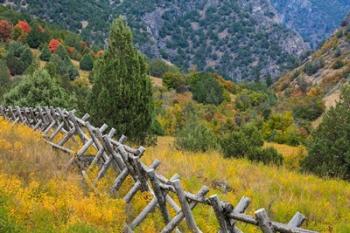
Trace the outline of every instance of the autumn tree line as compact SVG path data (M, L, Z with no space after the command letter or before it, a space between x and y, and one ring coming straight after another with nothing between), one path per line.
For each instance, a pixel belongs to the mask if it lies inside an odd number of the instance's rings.
M106 123L115 128L119 134L125 134L134 142L148 144L156 143L156 137L166 135L175 137L175 147L180 150L201 151L218 150L226 157L245 158L255 162L273 166L282 166L286 158L271 146L265 146L266 142L270 142L295 146L306 146L308 153L297 158L298 170L328 177L339 177L350 180L350 116L349 112L350 95L349 88L344 88L341 100L336 107L325 113L325 106L319 97L311 95L294 99L282 99L273 92L271 78L264 82L236 83L226 80L218 74L198 71L195 66L185 71L163 60L147 58L139 52L134 44L131 30L123 18L119 17L112 22L106 49L102 50L82 40L79 35L63 30L36 19L1 8L0 13L0 85L1 103L7 105L32 106L57 106L69 109L77 109L79 113L89 112L95 125ZM312 126L312 122L320 117L324 114L322 122L315 130Z

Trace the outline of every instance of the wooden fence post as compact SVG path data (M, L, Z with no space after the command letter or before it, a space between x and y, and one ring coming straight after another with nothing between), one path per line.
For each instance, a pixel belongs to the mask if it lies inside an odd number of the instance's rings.
M180 202L182 211L188 226L193 233L201 233L201 232L196 224L189 205L185 196L185 194L181 187L180 182L179 180L176 180L172 182L177 194L179 201Z
M272 224L269 218L266 210L262 208L256 211L255 210L255 215L258 222L259 226L263 232L264 233L273 233L275 232Z

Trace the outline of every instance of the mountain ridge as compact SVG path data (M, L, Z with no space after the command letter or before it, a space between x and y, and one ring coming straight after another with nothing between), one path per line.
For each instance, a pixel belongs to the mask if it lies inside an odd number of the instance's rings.
M343 21L340 27L334 33L331 37L327 39L323 45L306 59L304 63L298 67L288 72L279 79L273 86L279 95L288 97L293 96L321 96L327 107L335 106L336 102L339 100L341 87L350 82L350 14Z
M297 64L298 56L309 49L298 34L282 25L277 13L268 0L251 1L221 1L211 0L189 1L178 0L170 2L162 0L158 1L117 1L113 2L102 0L97 3L89 0L81 3L67 1L59 2L47 2L43 4L37 0L22 1L14 0L10 2L13 8L44 18L49 21L55 21L70 29L81 33L83 37L96 42L104 41L107 35L105 22L119 15L123 15L133 29L136 43L143 53L151 57L161 57L169 60L185 70L193 68L200 70L217 71L229 79L236 80L250 80L263 79L271 76L276 78L282 71Z

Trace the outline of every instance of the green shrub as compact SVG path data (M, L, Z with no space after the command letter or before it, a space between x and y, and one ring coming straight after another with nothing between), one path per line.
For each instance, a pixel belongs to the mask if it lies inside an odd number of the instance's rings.
M49 61L51 57L51 53L48 48L47 46L43 46L42 50L41 48L41 52L40 57L39 55L40 60L48 62Z
M28 35L27 40L28 45L32 48L36 49L42 44L43 44L47 43L49 39L49 35L45 30L41 28L37 25L34 25L34 26Z
M318 70L324 66L324 61L320 59L306 63L305 67L304 68L304 72L308 75L310 76L316 73L317 73Z
M163 136L165 134L164 130L158 120L153 117L151 127L151 133L156 135Z
M255 148L249 151L248 155L247 153L247 158L252 161L258 162L262 162L264 164L269 164L282 165L283 161L283 156L275 149L271 147L267 147L269 148Z
M32 62L33 58L31 50L26 46L18 42L11 42L9 46L8 52L6 57L7 65L12 75L19 75L23 74L25 70L29 67Z
M338 47L335 51L334 57L336 57L336 58L341 56L342 54L342 52Z
M185 79L183 75L181 73L177 72L167 72L162 75L163 80L163 83L167 88L172 89L177 89L181 87L185 86Z
M269 98L267 94L262 92L258 92L246 89L244 89L237 97L235 103L236 108L237 108L240 110L245 111L253 107L256 107L264 103L269 100Z
M149 62L149 71L151 76L160 77L161 77L166 73L168 72L177 73L179 72L179 70L176 66L169 64L164 61L160 59L154 59Z
M58 75L69 80L74 80L79 74L78 70L75 68L70 59L66 50L63 46L59 46L55 54L52 54L49 61L46 66L49 72L52 76Z
M312 172L320 176L335 177L339 177L350 181L350 104L350 87L346 86L342 91L341 100L336 106L335 108L331 108L325 115L321 123L314 133L308 146L308 155L302 163L303 170Z
M7 84L10 80L10 73L7 66L5 61L4 60L0 60L0 87L1 87Z
M4 102L9 105L20 106L55 106L59 107L70 108L74 107L75 101L58 83L56 79L52 78L46 70L37 70L33 75L23 78L17 85L4 95Z
M223 93L223 87L219 84L217 80L212 77L211 74L207 73L198 73L193 75L190 79L191 89L193 95L193 99L201 103L208 104L213 104L218 105L223 102L224 98Z
M234 130L229 134L223 137L220 142L221 148L225 157L243 157L249 154L252 149L263 146L264 141L262 136L256 127L251 124L249 124L242 127L238 130Z
M198 123L193 120L190 121L190 122L186 124L183 128L176 133L176 137L175 144L178 148L186 150L191 151L197 152L200 151L204 152L209 150L216 149L218 145L217 143L217 139L215 135L211 130L204 126L199 123Z
M263 124L262 132L265 140L269 141L273 141L281 144L298 145L303 141L303 139L294 121L293 116L291 112L286 112L281 114L272 114L268 120Z
M80 63L80 68L81 70L90 71L93 69L93 59L91 55L90 54L86 54L81 58Z
M325 106L321 98L315 97L311 97L313 98L305 98L303 102L299 105L295 106L293 109L293 114L295 118L297 118L311 121L315 120L319 117L321 116L325 109Z
M333 69L339 69L343 67L345 65L343 61L339 59L337 60L336 61L332 66Z

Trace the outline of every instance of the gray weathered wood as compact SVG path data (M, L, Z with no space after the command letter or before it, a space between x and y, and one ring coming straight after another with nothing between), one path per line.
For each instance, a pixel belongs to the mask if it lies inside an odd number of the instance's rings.
M161 233L168 233L172 232L175 228L182 220L185 217L183 212L181 211L162 229ZM204 186L203 186L197 194L198 198L204 198L204 197L209 191L208 187ZM198 203L199 202L192 201L189 205L191 210L196 207L196 206Z
M306 219L306 217L302 214L299 212L297 212L289 222L287 225L292 228L301 226Z
M158 203L157 198L153 198L152 200L142 211L131 223L130 225L129 225L131 229L135 229L147 216L150 213L156 208L157 204Z
M165 196L166 194L161 190L158 178L156 176L154 169L151 169L147 171L147 173L150 179L154 193L158 202L159 208L162 214L163 219L165 223L168 223L170 221L170 217L168 211L166 207L166 200Z
M194 233L201 233L201 232L196 223L192 214L191 209L188 202L187 201L184 191L183 191L179 180L174 180L173 183L175 189L181 206L182 211L184 215L188 226L190 230Z
M217 195L213 195L209 197L210 202L214 210L215 214L220 226L220 233L230 233L230 226L228 226L228 221L227 223L224 213L223 215L223 210L222 205Z
M273 233L275 232L271 221L269 218L266 210L262 208L262 209L255 211L255 215L258 222L258 224L261 229L263 233Z

